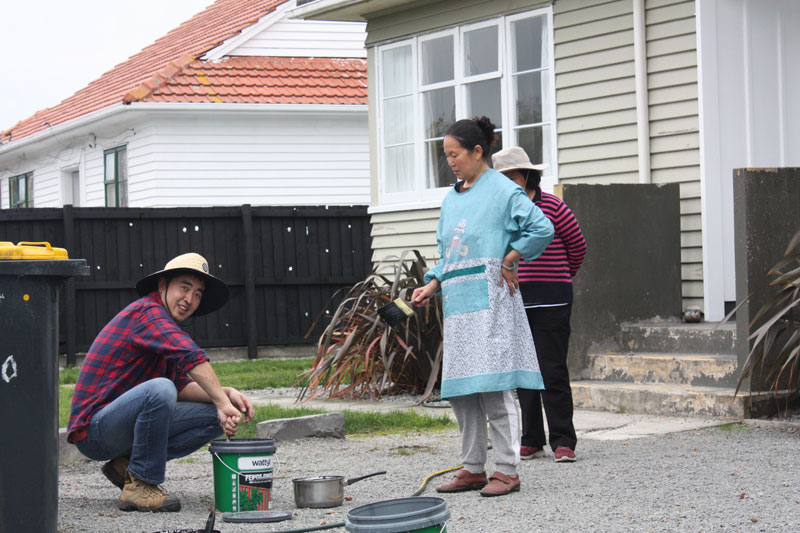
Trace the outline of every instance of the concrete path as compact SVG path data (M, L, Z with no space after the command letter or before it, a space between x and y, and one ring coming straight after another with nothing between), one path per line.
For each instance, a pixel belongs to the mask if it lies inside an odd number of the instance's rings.
M673 417L658 415L603 412L602 411L576 410L573 421L579 438L594 440L625 440L655 435L661 435L716 426L741 421L737 419ZM345 400L313 400L297 403L294 396L272 394L267 391L255 391L250 396L256 406L273 404L285 407L304 407L334 411L354 410L371 411L390 411L400 409L412 409L423 414L432 415L447 414L455 420L451 408L434 408L419 406L410 400L405 402L389 400L379 401L359 400L355 401Z

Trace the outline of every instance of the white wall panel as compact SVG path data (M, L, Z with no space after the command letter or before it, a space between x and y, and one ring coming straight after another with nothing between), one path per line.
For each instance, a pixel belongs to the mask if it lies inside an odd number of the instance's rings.
M282 20L270 26L231 51L226 55L237 56L329 57L367 57L364 45L366 34L365 23L308 21L298 20Z
M709 275L706 313L713 319L723 316L723 301L732 301L741 296L735 293L732 174L734 168L749 167L800 166L800 103L795 96L800 79L800 38L796 29L800 23L800 3L795 0L701 0L699 4L702 98L701 135L703 151L703 208L705 216L706 271L716 273L712 279Z

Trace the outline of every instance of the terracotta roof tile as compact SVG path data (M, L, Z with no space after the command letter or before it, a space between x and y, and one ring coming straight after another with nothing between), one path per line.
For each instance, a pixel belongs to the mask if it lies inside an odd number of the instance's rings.
M367 83L366 62L362 59L259 57L230 57L219 61L193 61L178 70L173 68L170 76L162 76L147 85L146 89L129 92L125 97L126 101L157 102L176 102L197 101L234 103L349 104L367 104Z
M18 140L43 130L50 126L58 125L121 102L129 94L132 102L140 95L144 95L165 84L191 61L255 23L287 0L217 0L214 4L166 34L147 47L102 75L102 76L57 105L40 111L0 134L3 142Z

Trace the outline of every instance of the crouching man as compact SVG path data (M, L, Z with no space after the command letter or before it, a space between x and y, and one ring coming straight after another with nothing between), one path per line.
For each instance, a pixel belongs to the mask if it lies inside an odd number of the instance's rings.
M221 386L206 354L178 325L192 315L197 316L218 310L228 300L228 288L222 281L210 274L207 261L195 252L173 258L163 269L140 280L136 285L140 298L122 310L98 334L84 360L75 386L68 429L68 438L83 455L95 460L108 461L102 468L103 475L123 491L117 505L122 511L180 511L181 501L158 486L165 481L166 461L188 455L223 433L233 436L241 422L248 423L254 415L252 403L246 396L233 388Z

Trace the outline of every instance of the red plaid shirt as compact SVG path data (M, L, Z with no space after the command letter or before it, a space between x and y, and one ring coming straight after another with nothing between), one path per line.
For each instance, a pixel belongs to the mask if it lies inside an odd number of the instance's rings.
M191 380L187 374L194 367L209 360L204 351L178 326L162 303L158 293L154 292L131 303L114 317L100 332L89 349L81 368L74 391L68 428L68 441L75 442L84 439L92 415L132 388L148 380L158 377L165 377L173 381L180 392Z

